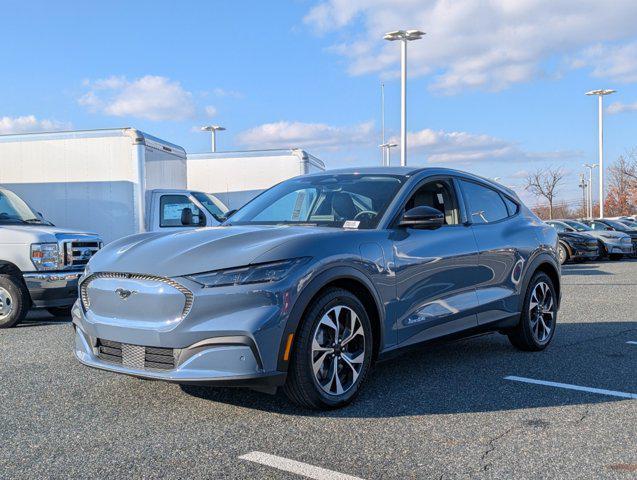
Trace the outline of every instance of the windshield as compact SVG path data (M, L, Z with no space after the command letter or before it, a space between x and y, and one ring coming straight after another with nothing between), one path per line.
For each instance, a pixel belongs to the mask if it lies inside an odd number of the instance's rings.
M624 231L629 230L629 227L618 221L612 220L604 220L603 223L604 223L619 231Z
M192 192L192 194L206 209L217 221L222 221L226 214L228 210L227 208L220 200L213 196L205 193L199 192Z
M569 220L563 222L565 223L576 230L580 232L585 231L590 231L594 230L590 227L582 223L575 221Z
M41 221L31 209L22 199L12 192L7 190L0 190L0 223L26 223L33 222L40 223Z
M286 224L299 224L332 227L343 227L365 229L375 228L390 203L402 185L403 177L387 175L342 174L299 177L283 182L266 191L235 213L226 224L269 224L273 225Z

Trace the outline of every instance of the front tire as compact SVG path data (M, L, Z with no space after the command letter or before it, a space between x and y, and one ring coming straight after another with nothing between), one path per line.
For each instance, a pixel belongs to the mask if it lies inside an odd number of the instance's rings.
M529 283L525 297L523 309L519 323L508 335L510 342L517 348L524 351L539 351L545 349L549 344L554 336L557 320L557 297L553 283L549 276L543 272L536 272Z
M347 290L332 288L327 290L311 303L296 333L286 382L284 388L286 395L294 402L303 407L315 409L326 409L343 407L351 402L359 392L371 368L373 343L371 323L363 305L357 297Z
M11 275L0 275L0 328L9 328L15 326L24 319L28 311L30 305L28 292L19 278Z

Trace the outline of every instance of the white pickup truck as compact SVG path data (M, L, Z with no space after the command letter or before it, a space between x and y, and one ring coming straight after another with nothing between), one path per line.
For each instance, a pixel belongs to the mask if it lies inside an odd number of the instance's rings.
M7 328L15 325L23 319L30 308L45 308L54 315L67 315L77 296L77 282L90 258L102 245L101 239L95 234L80 232L59 228L46 221L25 202L13 192L0 188L0 328Z

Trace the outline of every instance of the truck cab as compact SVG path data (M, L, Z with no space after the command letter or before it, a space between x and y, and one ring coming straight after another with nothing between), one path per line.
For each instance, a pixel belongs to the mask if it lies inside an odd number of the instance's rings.
M225 219L229 209L215 196L198 191L174 189L156 189L148 192L146 230L151 232L160 231L167 231L185 228L212 226L217 226Z
M45 308L55 316L67 314L77 297L77 282L90 258L102 247L102 241L98 235L90 233L59 228L50 223L12 191L0 187L0 328L8 328L22 321L30 308Z

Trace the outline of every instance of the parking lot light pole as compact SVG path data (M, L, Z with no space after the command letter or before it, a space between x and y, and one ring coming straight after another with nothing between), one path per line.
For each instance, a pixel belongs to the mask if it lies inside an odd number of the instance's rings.
M201 131L210 131L211 133L211 150L212 152L216 152L216 132L219 131L224 131L227 129L223 127L218 125L209 125L207 126L203 126L201 127Z
M606 89L600 89L586 92L586 95L591 96L598 96L598 135L599 157L599 201L600 205L599 210L599 218L604 218L604 175L603 152L603 96L612 94L616 92L616 90Z
M418 30L398 30L386 33L383 38L389 41L401 41L401 139L400 143L401 149L401 166L407 166L407 160L406 149L407 141L407 130L406 113L407 109L406 98L407 57L407 42L421 39L426 34Z
M588 197L587 210L587 217L591 219L593 218L593 210L592 187L592 178L593 172L592 174L594 168L598 167L598 164L583 164L583 166L587 168L589 172L588 181L588 186L587 193Z
M379 146L381 149L383 153L383 165L386 166L390 166L391 164L391 148L397 147L398 145L399 144L388 142L387 142L380 145Z

